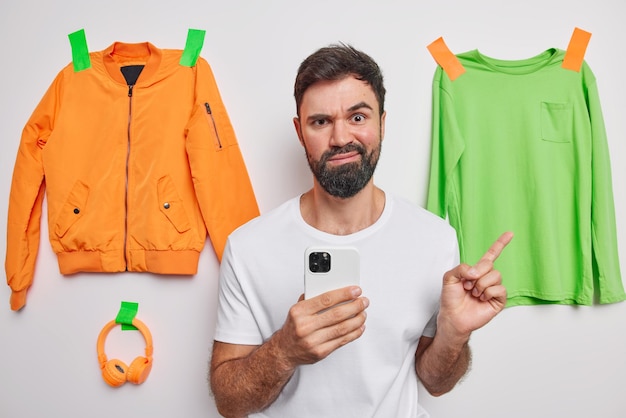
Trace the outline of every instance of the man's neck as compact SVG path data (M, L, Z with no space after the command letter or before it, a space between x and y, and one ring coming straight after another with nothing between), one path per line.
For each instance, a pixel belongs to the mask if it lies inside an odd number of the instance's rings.
M364 229L375 223L382 214L385 204L385 193L371 182L353 197L343 199L332 196L325 192L316 182L313 188L301 196L300 203L301 214L306 223L321 231L336 235L348 235Z

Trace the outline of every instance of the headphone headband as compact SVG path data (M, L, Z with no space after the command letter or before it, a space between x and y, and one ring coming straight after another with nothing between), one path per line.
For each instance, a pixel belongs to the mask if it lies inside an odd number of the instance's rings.
M98 360L101 365L108 361L104 348L106 338L112 329L119 325L115 320L110 320L103 328L98 336L97 345ZM146 325L135 317L132 321L132 325L136 327L140 331L146 342L145 355L148 359L152 359L153 349L153 345L151 333Z

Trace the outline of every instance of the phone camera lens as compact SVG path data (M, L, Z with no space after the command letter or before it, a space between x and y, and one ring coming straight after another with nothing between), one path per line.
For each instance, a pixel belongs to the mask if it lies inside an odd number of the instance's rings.
M327 252L312 252L309 256L309 271L316 273L326 273L330 271L331 265L331 255Z

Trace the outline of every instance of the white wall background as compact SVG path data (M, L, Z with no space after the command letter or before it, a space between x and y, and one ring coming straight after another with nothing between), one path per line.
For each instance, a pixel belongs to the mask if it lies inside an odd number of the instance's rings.
M169 2L144 0L95 2L72 0L3 0L0 6L0 39L3 55L0 79L0 219L5 220L12 170L22 128L56 73L72 59L67 34L84 27L90 50L102 50L115 41L136 42L149 41L162 48L184 48L188 28L207 29L202 55L212 66L234 126L263 212L310 187L310 175L290 121L295 112L291 86L300 60L319 47L338 41L348 42L372 55L383 68L388 89L386 138L376 180L383 188L424 205L428 175L431 81L436 66L425 47L441 35L455 53L477 48L489 56L505 59L528 58L550 47L566 48L575 26L593 33L586 57L598 80L611 152L622 271L626 274L626 154L625 11L624 0L530 0L509 3L500 0L380 1L319 0L314 2L286 0L251 1L181 0ZM54 417L218 417L205 379L215 319L217 261L208 246L202 255L198 275L191 279L174 279L138 274L61 276L49 244L44 237L26 308L17 314L9 310L9 287L0 290L0 345L0 418ZM626 417L624 378L626 374L626 302L614 305L586 307L546 306L509 308L472 338L474 362L472 371L452 393L436 399L421 392L421 401L435 418ZM139 317L151 328L155 343L153 372L143 385L111 389L101 379L95 351L96 338L102 326L115 316L122 300L139 302ZM108 355L129 361L143 353L143 340L136 334L115 330L107 342ZM0 236L6 236L6 221L0 222ZM4 257L6 243L2 239L0 251Z

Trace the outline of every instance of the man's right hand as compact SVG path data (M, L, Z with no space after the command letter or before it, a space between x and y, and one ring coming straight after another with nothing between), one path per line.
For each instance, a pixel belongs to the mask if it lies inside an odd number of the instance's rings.
M369 305L369 299L361 296L362 292L361 288L357 286L349 286L344 288L330 291L306 300L302 295L297 303L291 307L283 327L274 335L284 356L283 360L295 367L302 364L310 364L318 362L340 347L357 339L362 335L365 329L366 309Z

